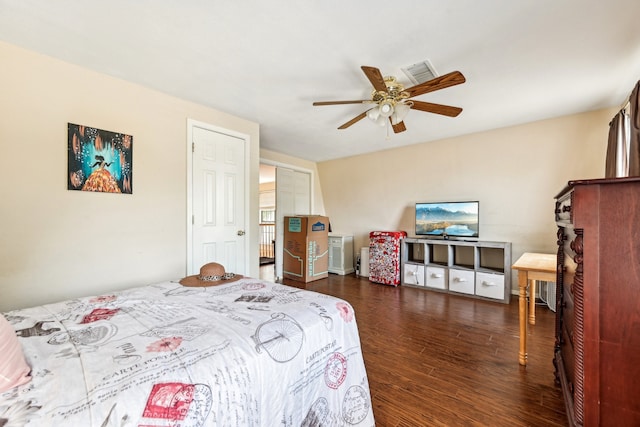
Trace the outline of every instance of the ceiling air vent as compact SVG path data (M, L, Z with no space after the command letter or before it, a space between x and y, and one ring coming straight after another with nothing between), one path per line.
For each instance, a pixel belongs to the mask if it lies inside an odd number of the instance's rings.
M434 78L439 76L432 65L429 60L424 60L424 61L408 66L400 68L407 76L411 82L415 85L420 84L433 79Z

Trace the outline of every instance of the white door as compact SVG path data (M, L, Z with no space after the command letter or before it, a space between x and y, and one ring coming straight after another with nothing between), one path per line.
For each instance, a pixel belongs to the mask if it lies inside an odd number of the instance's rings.
M245 140L241 138L194 123L190 123L192 146L192 167L191 194L192 198L191 254L188 261L188 274L197 274L202 265L214 261L224 265L226 271L241 274L247 274L246 268L247 253L245 229Z
M311 214L311 175L308 173L280 167L276 167L276 223L275 266L275 277L280 279L283 275L283 251L284 229L284 216L296 215Z

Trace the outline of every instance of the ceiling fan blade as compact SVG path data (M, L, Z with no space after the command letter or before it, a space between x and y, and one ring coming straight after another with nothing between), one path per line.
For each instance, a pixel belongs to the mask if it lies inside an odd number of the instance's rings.
M355 117L349 121L337 128L340 129L345 129L349 127L367 116L367 111L366 111Z
M361 66L363 71L373 86L376 91L382 91L387 92L387 87L384 81L384 78L378 68L367 66Z
M443 115L451 117L456 117L462 112L462 108L420 101L412 100L413 105L411 105L411 109Z
M458 71L456 71L449 73L404 90L409 93L409 97L413 97L434 91L457 85L465 82L466 80L463 74Z
M329 101L313 102L313 106L338 105L347 104L360 104L370 102L370 100L347 100L345 101Z
M392 127L394 131L394 133L399 133L405 131L406 131L406 127L403 121L401 122L400 122L395 125L392 124Z

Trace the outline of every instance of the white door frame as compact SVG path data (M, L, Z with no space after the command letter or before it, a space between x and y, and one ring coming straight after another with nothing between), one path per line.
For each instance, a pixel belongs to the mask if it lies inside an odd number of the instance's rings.
M244 220L245 239L244 270L244 275L250 275L250 243L254 237L251 233L250 208L250 149L251 147L249 135L231 130L207 123L188 118L187 123L186 154L186 158L187 162L186 169L187 186L186 191L187 200L186 229L187 233L186 270L186 275L196 274L200 271L190 271L193 257L193 135L192 128L195 126L215 132L231 136L242 140L244 144L244 201L245 205Z

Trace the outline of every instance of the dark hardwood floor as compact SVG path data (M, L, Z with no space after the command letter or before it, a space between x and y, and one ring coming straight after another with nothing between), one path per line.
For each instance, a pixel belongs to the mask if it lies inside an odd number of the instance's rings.
M382 427L453 426L568 426L560 389L555 386L552 360L555 314L545 306L539 306L536 312L536 325L528 327L528 364L525 368L518 364L519 335L517 297L508 305L402 286L396 288L369 282L366 278L330 274L329 278L307 283L284 280L285 284L332 295L348 300L355 309L368 376L376 425ZM261 274L265 280L272 279L272 270L267 267Z

